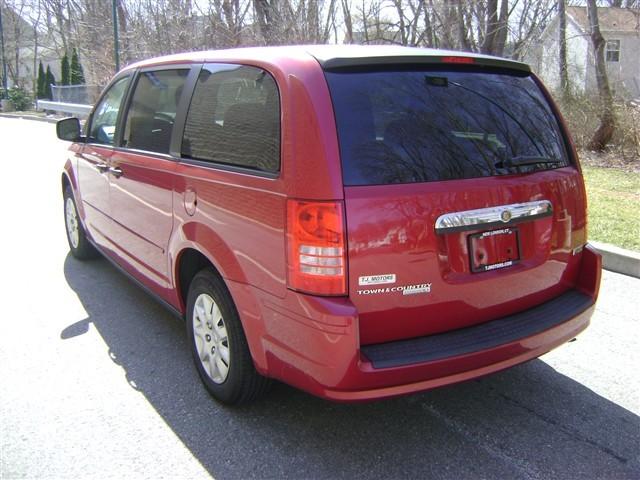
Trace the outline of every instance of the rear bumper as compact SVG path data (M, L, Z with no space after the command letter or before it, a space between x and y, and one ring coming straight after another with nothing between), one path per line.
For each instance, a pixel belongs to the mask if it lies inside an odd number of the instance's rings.
M391 374L396 377L401 376L413 376L414 371L430 378L404 384L353 391L325 389L323 397L339 401L360 401L387 398L422 391L468 380L503 370L538 357L572 339L587 327L595 307L593 303L586 310L558 325L540 333L495 347L459 356L448 357L440 360L398 367L376 369L371 361L363 360L360 365L360 370L365 374Z
M525 311L499 319L443 333L405 340L362 346L361 351L375 369L401 367L419 363L445 361L450 358L463 356L497 348L531 338L541 333L555 328L580 315L594 304L591 297L576 290L571 290L552 300Z
M325 299L292 293L282 302L274 303L263 297L260 301L264 326L259 343L259 355L264 361L255 363L261 372L321 397L337 401L352 402L393 397L464 381L502 370L537 357L572 339L587 327L594 309L600 282L601 257L588 247L583 251L580 277L575 289L530 310L480 325L433 336L361 347L359 343L357 311L347 299Z

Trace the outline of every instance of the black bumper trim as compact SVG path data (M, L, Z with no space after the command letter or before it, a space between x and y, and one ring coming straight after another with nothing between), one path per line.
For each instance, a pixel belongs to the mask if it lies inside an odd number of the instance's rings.
M566 322L589 308L594 302L591 297L575 290L571 290L555 298L528 310L492 321L448 332L422 337L385 343L362 346L361 351L371 362L375 369L404 366L424 362L436 361L493 348L537 334Z

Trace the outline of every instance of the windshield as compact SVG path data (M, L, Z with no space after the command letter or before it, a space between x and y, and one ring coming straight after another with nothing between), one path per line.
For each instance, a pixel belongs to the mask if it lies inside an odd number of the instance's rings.
M460 71L431 71L326 72L326 77L330 88L337 124L345 185L363 185L422 182L481 177L530 172L567 166L569 162L557 121L541 91L529 75Z

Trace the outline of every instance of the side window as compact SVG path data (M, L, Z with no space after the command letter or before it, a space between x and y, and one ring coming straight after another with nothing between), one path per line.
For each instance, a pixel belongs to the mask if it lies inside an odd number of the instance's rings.
M123 138L123 147L167 154L169 153L172 130L179 100L183 90L185 81L189 71L188 69L145 71L139 75L126 116Z
M278 90L274 79L269 73L257 67L233 65L210 65L204 67L199 76L192 99L186 122L181 152L183 157L244 167L267 172L278 172L280 167L280 104Z
M109 145L113 146L118 115L121 105L130 77L124 77L112 85L102 98L93 113L89 133L89 141L93 143L97 143Z

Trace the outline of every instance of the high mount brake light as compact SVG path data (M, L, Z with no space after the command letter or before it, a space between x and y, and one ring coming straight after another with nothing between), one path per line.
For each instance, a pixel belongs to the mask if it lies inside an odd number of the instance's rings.
M446 57L442 57L441 59L442 63L466 64L474 64L476 60L472 57L462 57L452 56L448 56Z
M290 288L308 293L320 295L346 295L346 260L343 203L333 201L329 202L290 200L287 205L288 284Z

